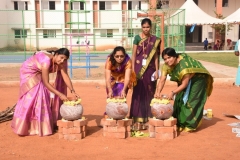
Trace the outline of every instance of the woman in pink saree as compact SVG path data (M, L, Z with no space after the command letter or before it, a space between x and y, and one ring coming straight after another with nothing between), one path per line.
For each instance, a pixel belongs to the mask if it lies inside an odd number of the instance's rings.
M20 90L19 99L16 105L14 114L11 126L14 132L19 135L23 136L34 135L44 136L53 134L53 129L56 125L57 120L61 118L59 113L59 109L63 101L67 100L66 93L67 95L67 86L75 96L79 97L75 92L71 81L67 73L67 60L69 57L69 52L67 48L62 48L54 52L54 55L44 52L38 52L25 61L22 65L20 69ZM55 82L52 86L49 81L49 73L54 73L56 77Z

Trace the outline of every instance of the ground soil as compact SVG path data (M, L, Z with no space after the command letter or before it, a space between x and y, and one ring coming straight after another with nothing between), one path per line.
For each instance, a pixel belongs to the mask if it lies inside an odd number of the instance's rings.
M88 124L87 137L79 141L58 140L58 133L46 137L32 136L21 137L13 133L10 127L11 121L0 123L0 158L5 160L10 159L72 159L168 159L179 159L183 160L188 159L223 160L228 159L237 160L240 156L239 147L240 149L240 138L236 138L236 134L232 133L231 127L227 124L240 121L236 119L223 116L223 113L236 114L240 114L240 96L239 98L240 88L229 84L215 84L212 94L205 105L205 109L212 108L214 116L211 120L204 120L198 131L185 135L180 135L173 140L162 141L150 138L107 139L102 136L102 129L99 124L106 105L106 101L105 87L95 82L84 83L80 82L74 82L76 92L79 93L82 99L82 104L84 108L84 116L89 120ZM19 77L19 67L13 67L14 69L7 68L7 69L0 68L0 111L4 110L8 107L14 105L18 98L19 84L10 82L18 81ZM168 93L177 86L167 83L162 93ZM94 79L103 79L103 72L99 70ZM85 72L80 70L78 74L84 79ZM131 102L131 90L127 98L129 105ZM6 83L7 80L11 83Z

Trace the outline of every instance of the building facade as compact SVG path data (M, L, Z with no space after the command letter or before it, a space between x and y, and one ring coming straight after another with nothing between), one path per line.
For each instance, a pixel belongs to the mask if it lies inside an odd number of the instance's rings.
M4 48L26 46L25 50L31 50L42 49L48 47L61 47L69 43L70 39L68 36L64 36L65 33L86 33L95 35L93 36L74 36L72 39L72 43L77 44L84 44L89 43L94 45L95 49L100 50L107 50L107 49L117 45L121 45L127 48L131 48L133 36L139 33L141 29L141 21L142 17L138 17L137 13L140 12L146 13L149 7L149 3L145 0L134 0L130 1L114 0L87 0L83 2L78 0L69 5L69 0L1 0L0 7L0 36L0 48ZM215 18L216 5L218 1L221 1L222 5L222 14L226 17L235 11L240 7L240 0L194 0L195 3L204 11ZM209 26L197 26L195 29L193 34L187 34L190 26L186 26L186 42L201 42L206 38L214 41L214 30ZM186 0L160 0L158 3L157 8L174 8L178 9ZM235 42L239 37L239 24L234 24L231 31L229 31L227 36Z

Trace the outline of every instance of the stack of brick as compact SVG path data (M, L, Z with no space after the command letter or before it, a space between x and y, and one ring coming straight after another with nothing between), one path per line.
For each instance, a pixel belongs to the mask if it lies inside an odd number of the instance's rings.
M169 140L173 139L177 137L177 128L176 126L177 120L176 118L172 119L162 120L150 118L149 121L149 127L148 129L150 138L154 138L164 140Z
M132 119L128 119L118 120L107 119L103 118L101 121L101 125L103 126L103 136L109 138L118 138L122 139L127 138L131 136L131 131Z
M63 120L58 120L57 123L58 129L59 139L74 140L79 140L85 138L87 133L86 134L87 122L88 122L87 119L80 119L78 120L71 121Z

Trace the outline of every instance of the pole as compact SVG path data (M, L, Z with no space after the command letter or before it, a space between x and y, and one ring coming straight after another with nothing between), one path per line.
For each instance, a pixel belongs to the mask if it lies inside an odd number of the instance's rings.
M228 27L227 23L228 24L226 20L225 25L225 39L224 50L227 50L227 25Z
M73 69L72 62L73 64L72 59L73 54L72 53L72 35L70 32L70 76L72 79L72 67Z

